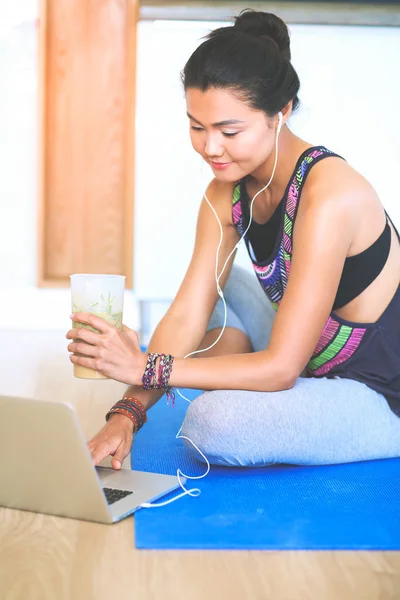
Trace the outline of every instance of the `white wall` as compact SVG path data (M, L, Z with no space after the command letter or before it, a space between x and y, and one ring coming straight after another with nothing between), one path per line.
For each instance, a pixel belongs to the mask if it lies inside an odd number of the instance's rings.
M35 194L36 178L36 103L37 88L36 71L37 60L34 21L24 22L16 24L3 22L0 26L0 71L2 92L0 96L0 170L2 218L0 220L0 244L1 286L16 286L33 284L35 280L35 218L36 198Z
M151 328L174 294L187 266L194 239L194 226L203 190L211 174L191 149L179 73L189 55L209 29L220 23L141 22L139 26L139 43L135 247L135 280L137 297L148 300L156 298L166 301L152 304ZM400 207L397 195L396 178L400 153L400 126L397 114L397 100L400 94L398 59L400 48L400 28L342 28L326 26L292 26L293 61L303 84L300 95L303 106L301 113L293 120L293 129L312 143L322 143L342 154L373 183L394 220L400 227ZM68 325L69 295L67 290L36 290L36 104L37 82L36 33L34 21L37 11L36 0L20 0L13 11L0 21L0 132L1 217L0 222L0 328L64 328ZM126 302L126 322L134 327L139 326L135 297L129 293ZM247 257L243 254L239 260L246 265Z

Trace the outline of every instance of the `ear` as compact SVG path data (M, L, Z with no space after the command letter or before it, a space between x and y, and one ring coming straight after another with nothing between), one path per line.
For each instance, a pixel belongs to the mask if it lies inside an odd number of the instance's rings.
M281 111L283 116L283 124L286 124L292 113L293 101L292 103L292 99Z

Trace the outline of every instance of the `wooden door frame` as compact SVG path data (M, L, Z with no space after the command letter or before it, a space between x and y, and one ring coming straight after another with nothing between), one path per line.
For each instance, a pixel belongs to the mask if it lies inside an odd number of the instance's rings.
M137 26L139 15L139 0L113 0L119 5L125 5L126 17L126 61L125 68L127 74L125 92L125 124L123 173L124 199L123 203L124 208L123 234L125 239L121 271L126 277L126 288L130 290L133 286L133 252L134 214L135 120L136 74ZM48 16L49 5L57 0L39 0L38 39L38 127L37 198L37 287L69 287L69 281L67 277L60 279L51 278L46 271L46 254L45 241L46 219L46 209L49 193L46 184L46 157L49 150L47 146L47 121L46 116L48 107L47 86L47 62Z

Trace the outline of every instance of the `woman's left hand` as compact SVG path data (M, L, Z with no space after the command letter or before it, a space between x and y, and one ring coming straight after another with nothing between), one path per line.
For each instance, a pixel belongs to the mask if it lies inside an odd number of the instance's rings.
M90 313L78 312L71 315L71 320L77 323L77 327L68 331L65 338L73 340L68 346L68 351L72 353L70 359L72 363L95 370L108 377L129 385L141 385L146 363L146 355L141 351L137 333L124 325L121 331L103 319ZM79 327L79 323L90 326L98 332L94 332L84 327Z

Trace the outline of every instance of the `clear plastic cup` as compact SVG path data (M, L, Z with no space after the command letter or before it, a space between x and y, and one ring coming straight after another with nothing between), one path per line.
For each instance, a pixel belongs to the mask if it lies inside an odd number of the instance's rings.
M125 276L119 275L95 274L74 274L70 276L71 286L71 291L72 313L81 312L88 312L100 317L113 325L119 329L122 327L124 292L125 286ZM78 365L73 364L73 368L75 377L86 379L107 379L109 378L94 370ZM73 328L85 328L98 332L90 326L85 324L73 322Z

